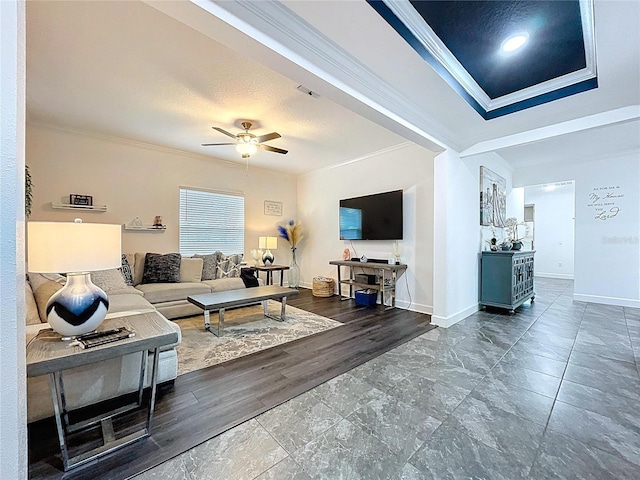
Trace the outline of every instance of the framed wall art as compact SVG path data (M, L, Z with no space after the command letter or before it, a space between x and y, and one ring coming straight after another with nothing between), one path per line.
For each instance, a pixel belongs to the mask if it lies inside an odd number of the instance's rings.
M283 203L279 201L275 201L265 200L264 203L264 214L272 216L282 216Z
M506 219L506 180L502 177L484 166L480 166L480 224L484 226L504 227Z

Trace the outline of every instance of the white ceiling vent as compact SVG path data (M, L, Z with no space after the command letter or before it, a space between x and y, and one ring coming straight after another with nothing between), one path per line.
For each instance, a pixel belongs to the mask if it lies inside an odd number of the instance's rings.
M306 94L315 98L319 98L320 96L318 93L314 92L307 88L301 85L300 84L297 88L297 89L305 94Z

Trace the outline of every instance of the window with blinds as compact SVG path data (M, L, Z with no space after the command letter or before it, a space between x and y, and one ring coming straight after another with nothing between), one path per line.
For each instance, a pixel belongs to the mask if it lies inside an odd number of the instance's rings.
M218 250L227 255L244 253L244 197L240 195L193 189L180 188L180 224L179 245L181 254L187 256L212 253Z

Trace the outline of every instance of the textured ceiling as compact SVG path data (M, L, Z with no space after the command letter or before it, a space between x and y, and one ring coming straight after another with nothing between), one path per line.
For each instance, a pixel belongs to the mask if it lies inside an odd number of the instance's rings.
M287 155L260 151L249 159L252 165L297 174L351 160L407 141L397 135L323 97L315 98L297 90L298 83L221 44L143 3L134 1L120 2L45 2L29 1L27 5L27 105L28 121L126 138L241 163L245 162L232 146L203 147L200 143L216 143L232 140L210 127L217 126L234 133L242 131L240 120L248 119L255 124L251 131L257 135L277 131L283 136L266 144L289 150Z
M407 139L429 148L438 143L461 151L478 144L564 122L579 122L582 117L605 115L609 111L640 104L640 1L594 1L596 47L598 54L598 88L489 121L483 119L410 47L366 1L317 1L211 2L202 0L175 2L149 0L121 2L27 1L27 117L29 122L55 125L127 138L240 163L242 159L232 147L203 147L199 144L227 141L212 125L237 133L242 119L257 121L256 135L277 131L283 137L268 144L290 150L287 156L261 151L250 159L253 164L294 175L368 156L372 152L393 148ZM563 159L574 143L570 138L554 137L552 150L542 142L528 143L515 155L503 154L514 162ZM338 57L314 44L311 38L319 38L354 65L358 64L375 82L368 84L336 61ZM264 15L245 16L247 8L284 11L291 23L264 21ZM582 138L580 148L598 151L596 128ZM329 66L323 73L305 53L320 52ZM236 11L229 18L205 12L207 6ZM295 89L300 83L320 93L320 99L307 96ZM297 48L306 42L309 51L300 54ZM617 125L603 138L616 137ZM230 19L235 15L240 20L234 28ZM375 96L376 102L366 101L366 95ZM621 148L610 142L611 152Z

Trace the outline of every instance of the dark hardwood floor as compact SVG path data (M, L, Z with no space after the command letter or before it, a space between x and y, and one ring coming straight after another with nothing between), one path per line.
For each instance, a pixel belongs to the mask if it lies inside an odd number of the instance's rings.
M205 369L179 376L174 383L160 389L157 401L152 436L114 453L98 461L63 475L54 423L49 419L29 425L29 478L46 479L124 479L157 465L312 388L416 337L432 329L429 316L400 309L387 310L359 307L352 301L341 301L338 296L326 298L313 297L310 290L301 289L300 295L288 298L289 305L343 322L342 326ZM82 445L98 444L100 431L96 430L78 436L77 441ZM139 412L122 419L122 425L143 420Z

